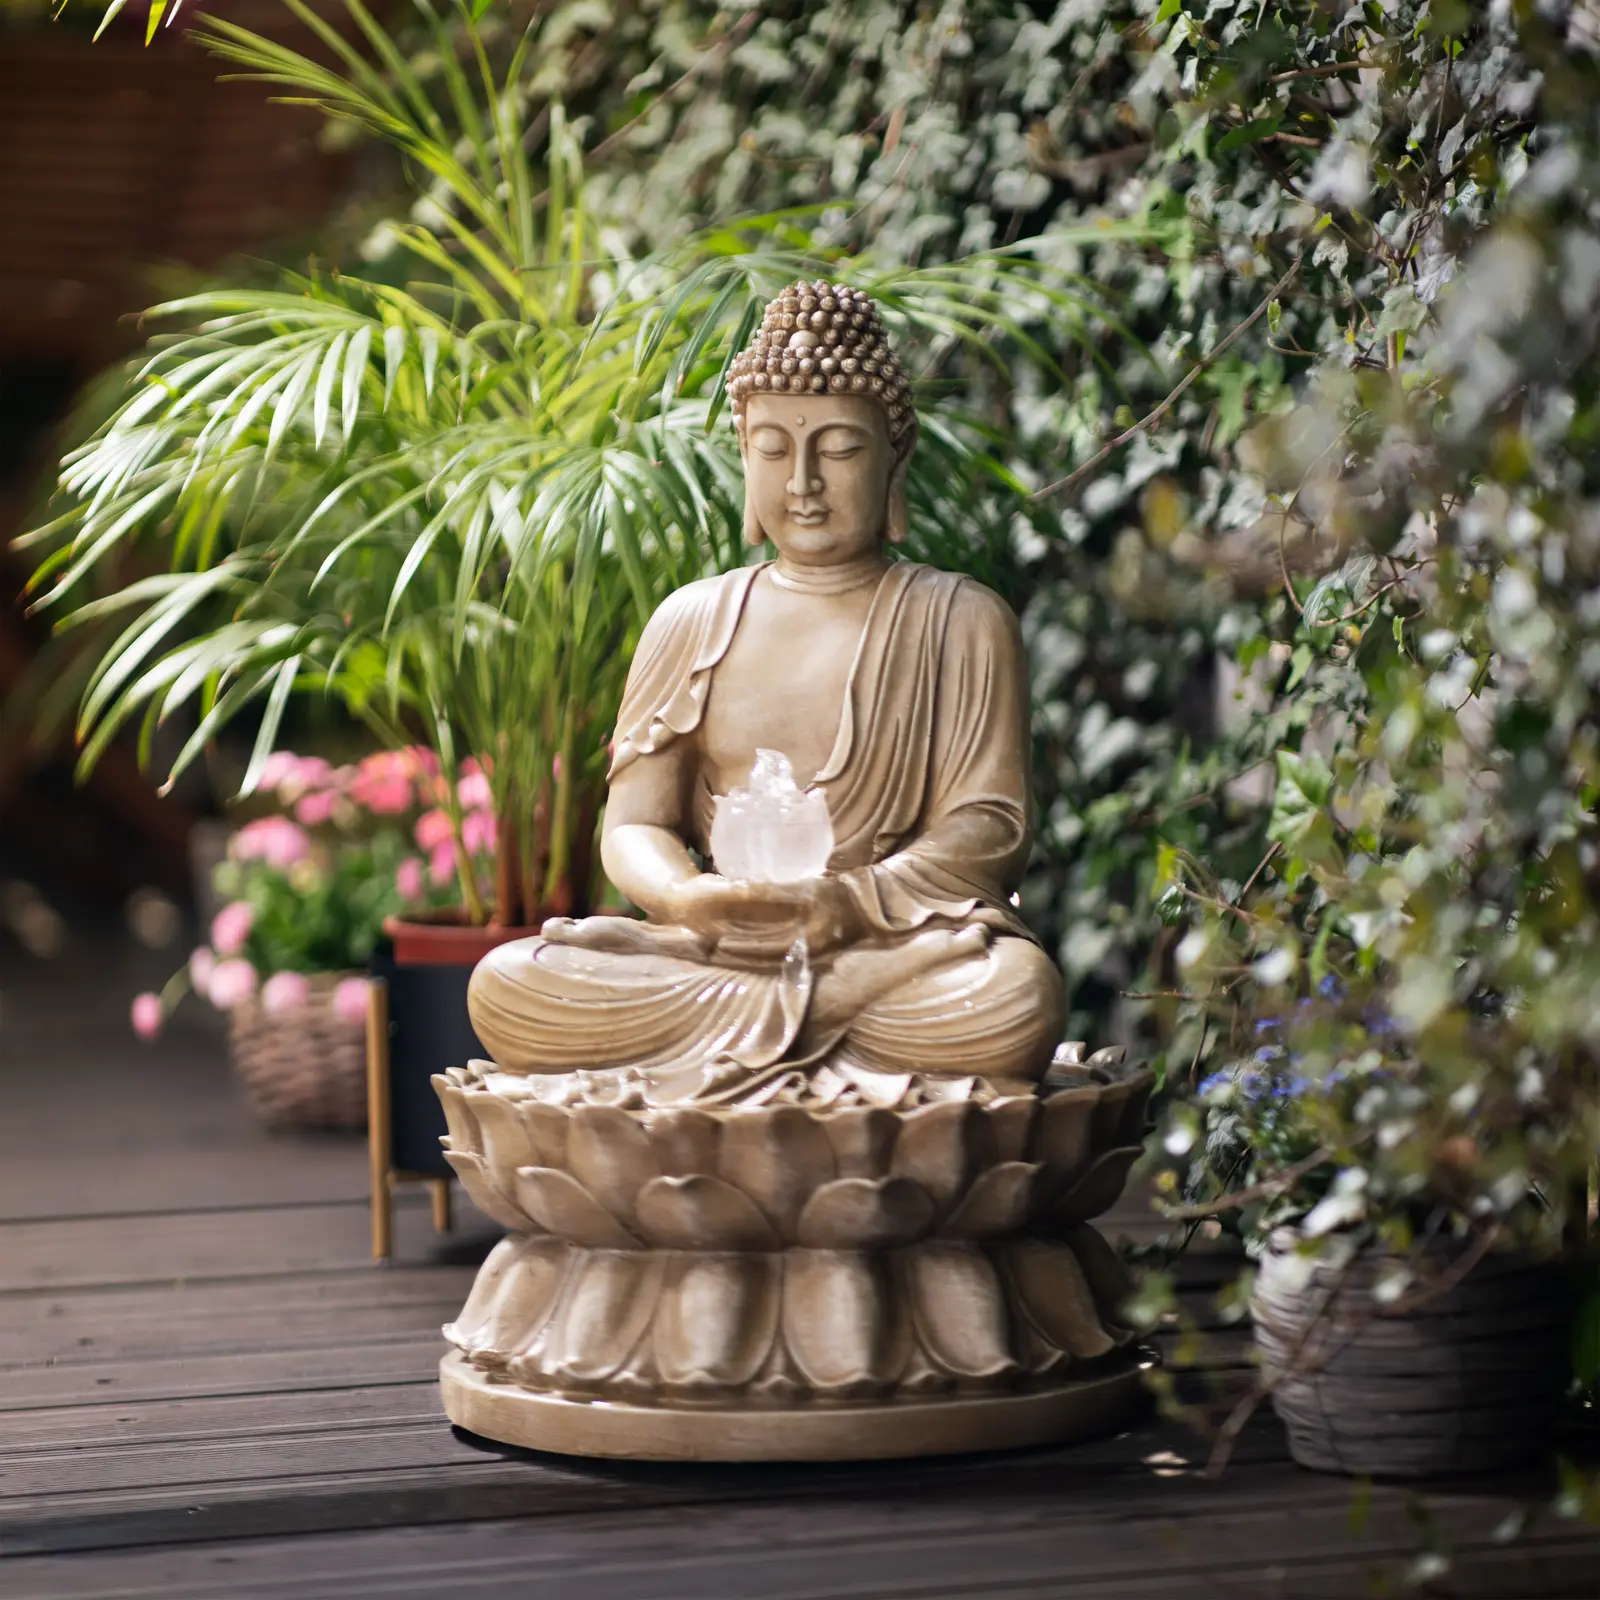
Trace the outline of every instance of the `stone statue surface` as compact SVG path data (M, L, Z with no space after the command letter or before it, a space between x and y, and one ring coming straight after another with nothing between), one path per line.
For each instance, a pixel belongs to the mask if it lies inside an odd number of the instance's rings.
M1013 907L1031 844L1027 673L1017 618L978 582L889 555L906 534L905 476L917 429L908 383L869 299L820 281L787 288L730 370L729 392L746 470L745 536L777 558L685 586L660 605L639 640L615 733L601 855L609 877L644 916L559 919L485 957L470 985L472 1023L493 1058L435 1078L450 1121L445 1152L479 1207L511 1229L449 1335L445 1406L458 1424L519 1443L582 1453L740 1458L896 1454L1036 1441L1101 1427L1123 1415L1138 1378L1116 1304L1128 1287L1114 1255L1087 1223L1117 1197L1141 1143L1151 1077L1061 1043L1064 982Z
M729 382L747 476L746 537L775 546L777 559L691 584L670 596L647 625L634 659L614 742L601 856L610 879L647 916L642 924L604 917L548 923L540 938L504 945L480 966L471 988L474 1026L499 1065L511 1073L636 1068L647 1101L691 1101L739 1085L747 1095L824 1066L823 1086L879 1099L872 1075L986 1080L1017 1091L1045 1073L1065 1020L1063 981L1012 907L1031 844L1027 676L1017 620L997 596L970 578L887 557L884 547L905 537L904 475L917 430L905 380L866 297L803 284L777 302ZM743 881L720 873L710 842L715 804L750 774L760 749L787 756L800 786L825 798L835 840L827 874L788 884ZM785 961L803 935L808 961Z

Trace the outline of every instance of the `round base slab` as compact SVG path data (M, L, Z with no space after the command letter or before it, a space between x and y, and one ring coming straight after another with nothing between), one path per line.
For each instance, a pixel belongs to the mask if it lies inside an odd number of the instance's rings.
M494 1381L455 1351L441 1361L441 1383L445 1410L452 1423L476 1435L525 1448L590 1457L711 1462L882 1459L1002 1449L1079 1440L1111 1432L1135 1416L1144 1398L1141 1370L1149 1358L1130 1350L1114 1365L1056 1388L1023 1394L946 1399L868 1407L773 1409L673 1409L566 1400Z

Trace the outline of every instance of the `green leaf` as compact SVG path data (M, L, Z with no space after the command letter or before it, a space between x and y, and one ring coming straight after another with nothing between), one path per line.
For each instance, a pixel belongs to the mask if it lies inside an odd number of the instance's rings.
M358 329L350 340L344 366L342 397L342 418L344 441L348 445L354 431L359 414L361 391L370 351L372 332L371 325L365 325Z
M1218 139L1214 150L1217 155L1222 155L1256 142L1279 131L1282 123L1282 116L1276 114L1254 119L1227 132Z

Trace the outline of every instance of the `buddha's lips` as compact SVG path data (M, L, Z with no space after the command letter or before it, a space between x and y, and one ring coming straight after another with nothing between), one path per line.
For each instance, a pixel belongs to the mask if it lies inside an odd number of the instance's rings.
M793 523L800 526L816 526L827 520L829 513L826 509L814 510L788 509L787 513L788 519Z

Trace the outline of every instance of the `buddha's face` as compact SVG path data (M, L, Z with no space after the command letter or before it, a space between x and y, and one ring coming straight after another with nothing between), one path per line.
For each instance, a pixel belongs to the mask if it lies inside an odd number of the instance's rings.
M883 408L873 399L852 394L807 396L751 394L746 405L744 454L749 502L763 530L785 559L797 565L827 566L855 559L875 549L884 537L894 456Z

